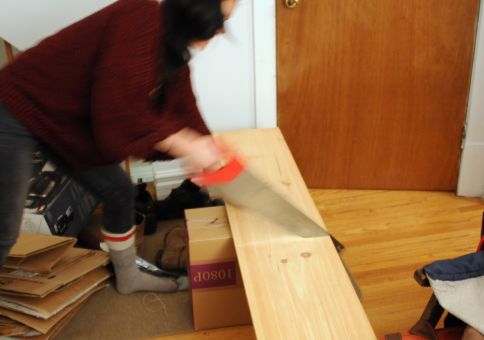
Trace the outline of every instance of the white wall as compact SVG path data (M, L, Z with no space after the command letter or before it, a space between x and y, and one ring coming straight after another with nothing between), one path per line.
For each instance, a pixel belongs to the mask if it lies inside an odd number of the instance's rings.
M56 32L62 28L114 2L116 0L0 0L0 37L8 41L13 45L20 50L24 50L34 45L40 40Z
M193 84L200 108L210 128L215 131L276 126L276 74L275 29L275 4L273 0L239 0L233 16L226 24L227 34L217 38L201 53L196 56L191 63ZM115 1L113 0L0 0L0 38L5 38L21 51L27 49L45 37ZM143 172L143 167L134 167ZM132 169L136 178L136 169Z
M476 50L474 60L474 64L468 110L466 138L465 138L458 184L457 194L462 196L479 197L484 197L484 21L484 6L481 6L480 13L480 17L476 42Z
M211 129L217 131L252 128L265 128L277 126L276 91L276 61L275 4L274 0L239 0L232 18L226 23L227 33L223 36L217 37L206 50L196 56L191 63L193 75L194 90L197 95L200 108Z
M211 41L207 48L194 56L191 63L193 85L200 109L210 128L215 131L254 128L256 125L255 96L253 22L253 3L249 0L239 0L232 17L226 23L226 34L218 36Z
M256 124L256 128L271 128L277 126L277 90L276 67L276 2L273 0L253 0L253 19L254 33L253 37L254 45L254 64L255 86Z
M233 16L227 23L227 34L214 39L205 51L196 56L191 63L194 89L197 96L200 108L210 128L215 131L275 126L275 102L275 34L271 33L276 26L272 24L273 16L271 12L274 8L270 0L239 0ZM5 38L21 51L34 45L43 38L115 1L113 0L0 0L0 38ZM274 39L261 42L260 38L254 40L254 26L258 22L259 30L263 30L267 39ZM255 53L254 46L255 42L260 46L258 54ZM260 12L269 15L269 19L261 18ZM257 83L254 69L258 67ZM261 114L257 116L256 107L260 108Z
M276 126L276 87L275 0L239 0L239 5L228 25L229 36L218 38L201 54L196 57L191 64L193 68L193 80L200 107L210 127L214 130L224 130ZM115 0L0 0L0 37L6 38L15 46L22 50L34 44L40 39L58 30L70 22L77 20ZM479 27L467 122L467 136L465 140L458 185L458 194L465 196L484 196L484 94L484 30L481 22ZM3 46L0 46L0 67L5 61ZM481 20L483 20L484 6L481 6Z

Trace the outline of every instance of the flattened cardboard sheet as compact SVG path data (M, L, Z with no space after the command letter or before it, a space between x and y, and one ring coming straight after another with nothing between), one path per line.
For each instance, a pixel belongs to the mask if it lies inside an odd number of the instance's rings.
M5 268L12 269L21 269L27 271L41 273L48 273L52 271L54 267L68 250L73 247L76 242L76 238L21 232L17 241L11 250L4 265Z
M0 294L10 294L35 297L44 297L58 289L64 287L95 269L109 263L109 257L107 253L100 251L76 248L71 248L61 260L56 268L52 273L35 275L35 273L14 272L10 273L0 273Z
M0 306L12 310L43 319L48 319L62 310L69 305L75 302L89 292L98 285L109 278L113 273L105 267L99 267L81 278L68 287L52 293L43 298L35 297L28 297L9 295L0 296Z
M9 319L5 317L0 317L0 336L20 336L26 334L29 330L30 328L13 320Z
M96 287L88 293L74 303L70 305L60 312L48 320L44 320L0 307L0 315L4 316L21 323L29 327L42 333L42 334L46 334L56 326L60 322L73 311L85 301L93 294L99 290L108 286L103 284Z

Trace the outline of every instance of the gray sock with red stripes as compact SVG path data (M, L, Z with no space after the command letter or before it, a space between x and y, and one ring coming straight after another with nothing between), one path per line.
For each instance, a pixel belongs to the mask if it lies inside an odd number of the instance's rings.
M142 272L137 268L136 263L135 232L135 228L123 234L115 234L102 230L103 236L108 247L111 260L113 264L116 278L116 287L119 293L123 294L127 294L138 291L174 292L188 288L183 279L176 280L169 278L161 278Z

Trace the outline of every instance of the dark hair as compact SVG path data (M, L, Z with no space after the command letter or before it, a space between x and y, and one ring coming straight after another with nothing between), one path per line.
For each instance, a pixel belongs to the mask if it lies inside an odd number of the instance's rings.
M155 95L155 104L162 105L164 101L164 95L166 87L172 80L180 69L188 63L190 59L190 53L187 46L194 40L206 40L211 38L224 26L224 18L221 9L221 2L224 0L166 0L161 4L165 6L164 17L166 28L165 34L161 45L163 50L162 62L160 66L160 86Z

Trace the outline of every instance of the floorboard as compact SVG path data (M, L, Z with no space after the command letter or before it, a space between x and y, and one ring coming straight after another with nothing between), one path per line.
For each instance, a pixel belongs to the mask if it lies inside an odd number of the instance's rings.
M408 329L418 319L426 304L431 293L429 288L421 288L413 279L413 272L424 265L436 260L456 257L475 251L479 238L484 203L481 199L456 197L453 193L441 192L358 190L326 190L314 189L310 192L330 232L345 245L344 258L362 288L363 294L363 305L378 338L385 334ZM193 333L159 338L172 340L199 339L208 340L243 339L251 340L255 338L251 327L235 327L206 332Z

